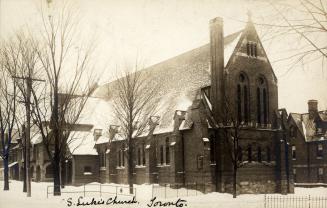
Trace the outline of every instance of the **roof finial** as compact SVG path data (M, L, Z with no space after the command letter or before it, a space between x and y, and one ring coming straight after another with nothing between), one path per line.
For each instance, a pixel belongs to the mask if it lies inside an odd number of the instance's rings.
M248 9L247 13L248 17L248 22L251 22L252 20L252 12Z

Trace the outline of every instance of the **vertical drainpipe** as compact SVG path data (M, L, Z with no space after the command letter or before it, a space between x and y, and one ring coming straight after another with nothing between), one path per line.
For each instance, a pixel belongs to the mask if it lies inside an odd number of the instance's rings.
M183 133L181 133L182 147L182 173L183 171L182 178L183 186L187 185L186 184L186 179L185 164L185 145Z

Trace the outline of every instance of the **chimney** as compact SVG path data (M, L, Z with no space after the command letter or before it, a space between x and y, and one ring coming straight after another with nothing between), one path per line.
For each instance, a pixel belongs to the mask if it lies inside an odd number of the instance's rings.
M223 109L223 105L222 100L224 100L224 48L223 25L223 21L221 17L216 17L210 21L210 54L211 76L211 102L213 106L213 115L216 121L220 124L223 120L222 115Z
M314 119L314 118L318 111L318 101L316 100L309 100L308 103L308 109L309 117L310 119Z
M102 134L102 129L94 129L94 134L93 132L94 140L95 141L97 141Z

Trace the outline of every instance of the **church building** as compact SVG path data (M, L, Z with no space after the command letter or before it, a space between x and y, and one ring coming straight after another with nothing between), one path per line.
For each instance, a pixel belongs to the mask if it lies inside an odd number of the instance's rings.
M202 46L147 68L142 71L152 79L152 83L163 82L158 94L160 111L149 118L149 131L134 139L134 150L133 181L137 184L149 183L168 184L187 184L196 183L206 192L216 191L221 192L231 192L233 185L233 170L236 169L236 184L238 193L289 193L294 191L292 169L287 120L287 112L283 109L278 109L278 82L250 16L244 29L228 35L224 35L222 18L212 19L209 24L210 36L210 42ZM99 153L99 182L122 183L127 183L127 149L124 140L119 133L119 124L110 122L109 142L95 141L95 147ZM94 92L94 96L104 98L110 103L112 99L108 94L108 89L115 85L117 80L101 86Z

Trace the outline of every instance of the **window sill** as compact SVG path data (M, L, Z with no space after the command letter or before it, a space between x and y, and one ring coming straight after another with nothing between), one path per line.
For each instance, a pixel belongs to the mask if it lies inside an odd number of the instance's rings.
M106 170L106 167L100 167L100 170Z
M89 172L84 172L83 175L93 175L93 173Z
M126 168L122 166L118 166L118 167L115 168L117 169L124 169Z
M170 164L158 164L157 167L161 168L162 167L170 167Z
M136 165L135 168L142 169L142 168L146 168L146 166L144 165Z
M323 157L316 157L316 159L320 159L319 160L323 159Z
M216 166L216 163L210 163L210 166Z

